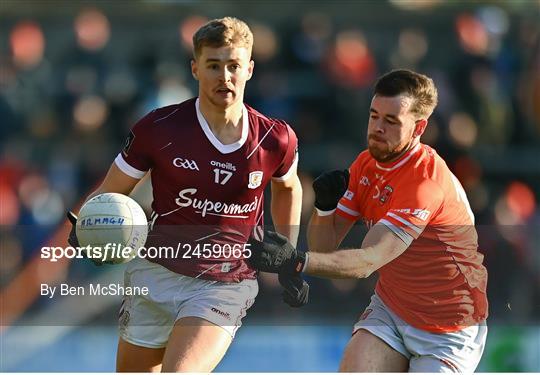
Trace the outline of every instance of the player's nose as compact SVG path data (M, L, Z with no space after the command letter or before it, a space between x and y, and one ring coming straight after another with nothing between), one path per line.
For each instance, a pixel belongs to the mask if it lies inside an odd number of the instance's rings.
M225 69L220 70L220 74L219 77L220 81L225 82L230 82L231 78L231 74L227 68L223 68Z
M383 119L376 119L373 124L373 131L377 133L384 133L384 129L385 129L384 125L384 121L381 120Z

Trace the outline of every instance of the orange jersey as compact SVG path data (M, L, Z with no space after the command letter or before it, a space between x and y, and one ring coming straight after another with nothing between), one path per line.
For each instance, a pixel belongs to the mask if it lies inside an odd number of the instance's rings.
M448 332L458 330L486 319L488 308L486 293L487 272L482 263L483 255L477 251L478 243L473 215L463 188L441 157L429 146L419 144L398 160L389 164L378 163L366 150L359 155L350 168L350 179L348 189L339 202L336 213L344 218L355 221L361 219L370 227L375 224L384 224L410 246L404 253L378 270L380 276L375 290L380 297L395 313L412 326L433 332Z

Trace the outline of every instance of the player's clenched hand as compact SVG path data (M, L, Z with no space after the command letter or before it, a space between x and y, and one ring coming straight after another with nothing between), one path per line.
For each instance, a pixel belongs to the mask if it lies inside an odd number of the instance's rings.
M300 274L306 261L306 254L295 249L285 236L275 232L270 231L266 231L263 242L251 239L250 243L252 255L247 261L256 269L267 272L278 273L278 279L281 285L284 289L282 295L283 301L292 307L300 307L307 304L309 295L309 287L308 283L304 281Z
M290 274L285 272L281 272L278 276L278 279L281 285L284 289L282 293L283 301L292 307L302 307L308 303L309 291L309 284L298 274Z
M302 270L306 261L306 254L297 250L288 240L285 236L273 231L265 231L264 237L264 241L259 241L252 238L249 242L252 252L252 254L248 261L253 267L261 271L273 273L279 273L283 272L291 274L299 274Z
M77 249L80 245L76 234L76 229L77 217L72 211L68 211L67 213L67 217L70 222L72 225L71 231L70 231L68 239L68 244L73 247ZM103 264L100 260L92 258L88 258L85 251L81 251L82 255L86 257L92 261L96 266L100 266Z
M313 187L315 194L315 207L322 211L330 211L335 209L339 201L347 189L349 181L349 173L348 168L344 170L336 170L324 172L315 179L313 183Z

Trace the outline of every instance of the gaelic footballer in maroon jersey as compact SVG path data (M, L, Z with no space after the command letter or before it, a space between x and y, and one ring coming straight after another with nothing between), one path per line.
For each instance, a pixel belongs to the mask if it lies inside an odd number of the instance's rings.
M139 249L140 257L129 262L124 273L124 286L144 286L148 288L148 295L124 296L119 323L119 335L116 365L117 372L210 372L219 364L259 291L255 273L245 262L248 236L262 234L263 192L269 182L272 189L271 214L275 228L295 244L298 236L296 229L300 221L302 187L296 171L296 135L284 122L266 118L244 104L245 85L252 77L255 63L252 59L253 34L246 23L234 17L224 17L206 22L193 35L193 58L190 62L191 74L198 84L197 99L153 111L135 125L122 150L110 167L104 179L89 197L104 193L130 194L146 172L150 172L153 195L150 235L144 248ZM300 275L284 273L277 278L283 289L283 301L291 307L301 307L308 302L309 286ZM175 244L192 245L191 257L185 257ZM242 246L244 251L227 254L227 246ZM73 225L70 240L76 241L75 220L71 220ZM209 257L205 251L207 244L213 246ZM196 254L197 248L201 243L203 248Z
M153 196L152 230L146 246L169 246L176 247L178 243L188 243L194 245L200 241L213 244L245 244L256 226L262 226L265 186L273 179L286 180L290 171L294 171L298 159L296 134L285 122L268 118L246 105L244 109L242 136L238 142L224 146L213 134L199 109L198 99L191 99L179 104L154 110L138 122L133 128L122 151L115 160L116 165L125 173L134 178L140 178L151 169ZM184 260L181 256L177 259L149 259L175 272L189 276L222 281L238 281L248 278L255 278L255 271L241 259L230 258L206 259L199 257Z

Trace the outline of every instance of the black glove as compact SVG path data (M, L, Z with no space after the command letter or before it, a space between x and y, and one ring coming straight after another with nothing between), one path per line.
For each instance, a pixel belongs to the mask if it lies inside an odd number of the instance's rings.
M251 238L249 242L253 254L247 260L253 267L261 271L273 273L282 273L294 275L298 275L302 270L306 261L306 254L297 250L288 240L286 237L276 232L269 231L265 231L263 242Z
M76 229L77 217L72 211L68 211L67 213L67 217L70 222L72 226L68 239L68 244L73 247L77 249L80 245L76 234ZM103 262L100 259L90 258L87 256L86 251L81 252L83 256L91 261L97 266L102 266ZM109 262L105 262L103 263L108 263Z
M297 274L296 275L283 272L278 275L278 279L281 285L284 289L282 293L282 297L284 302L290 306L295 308L304 306L308 303L309 293L309 284L302 279L301 275Z
M282 295L283 301L292 307L301 307L307 304L309 295L309 284L303 280L300 274L306 261L306 257L305 253L297 251L288 240L287 237L275 232L266 231L264 235L264 243L251 238L250 243L252 255L247 261L255 268L261 271L274 273L278 273L278 279L281 285L284 289Z
M77 217L72 211L68 211L67 213L67 217L69 221L72 225L71 231L70 231L68 239L68 244L73 247L76 248L80 246L76 233L76 229Z
M349 180L349 173L348 168L344 170L336 170L325 172L318 176L313 182L313 189L315 193L315 207L322 211L330 211L335 209L339 201L348 188Z

